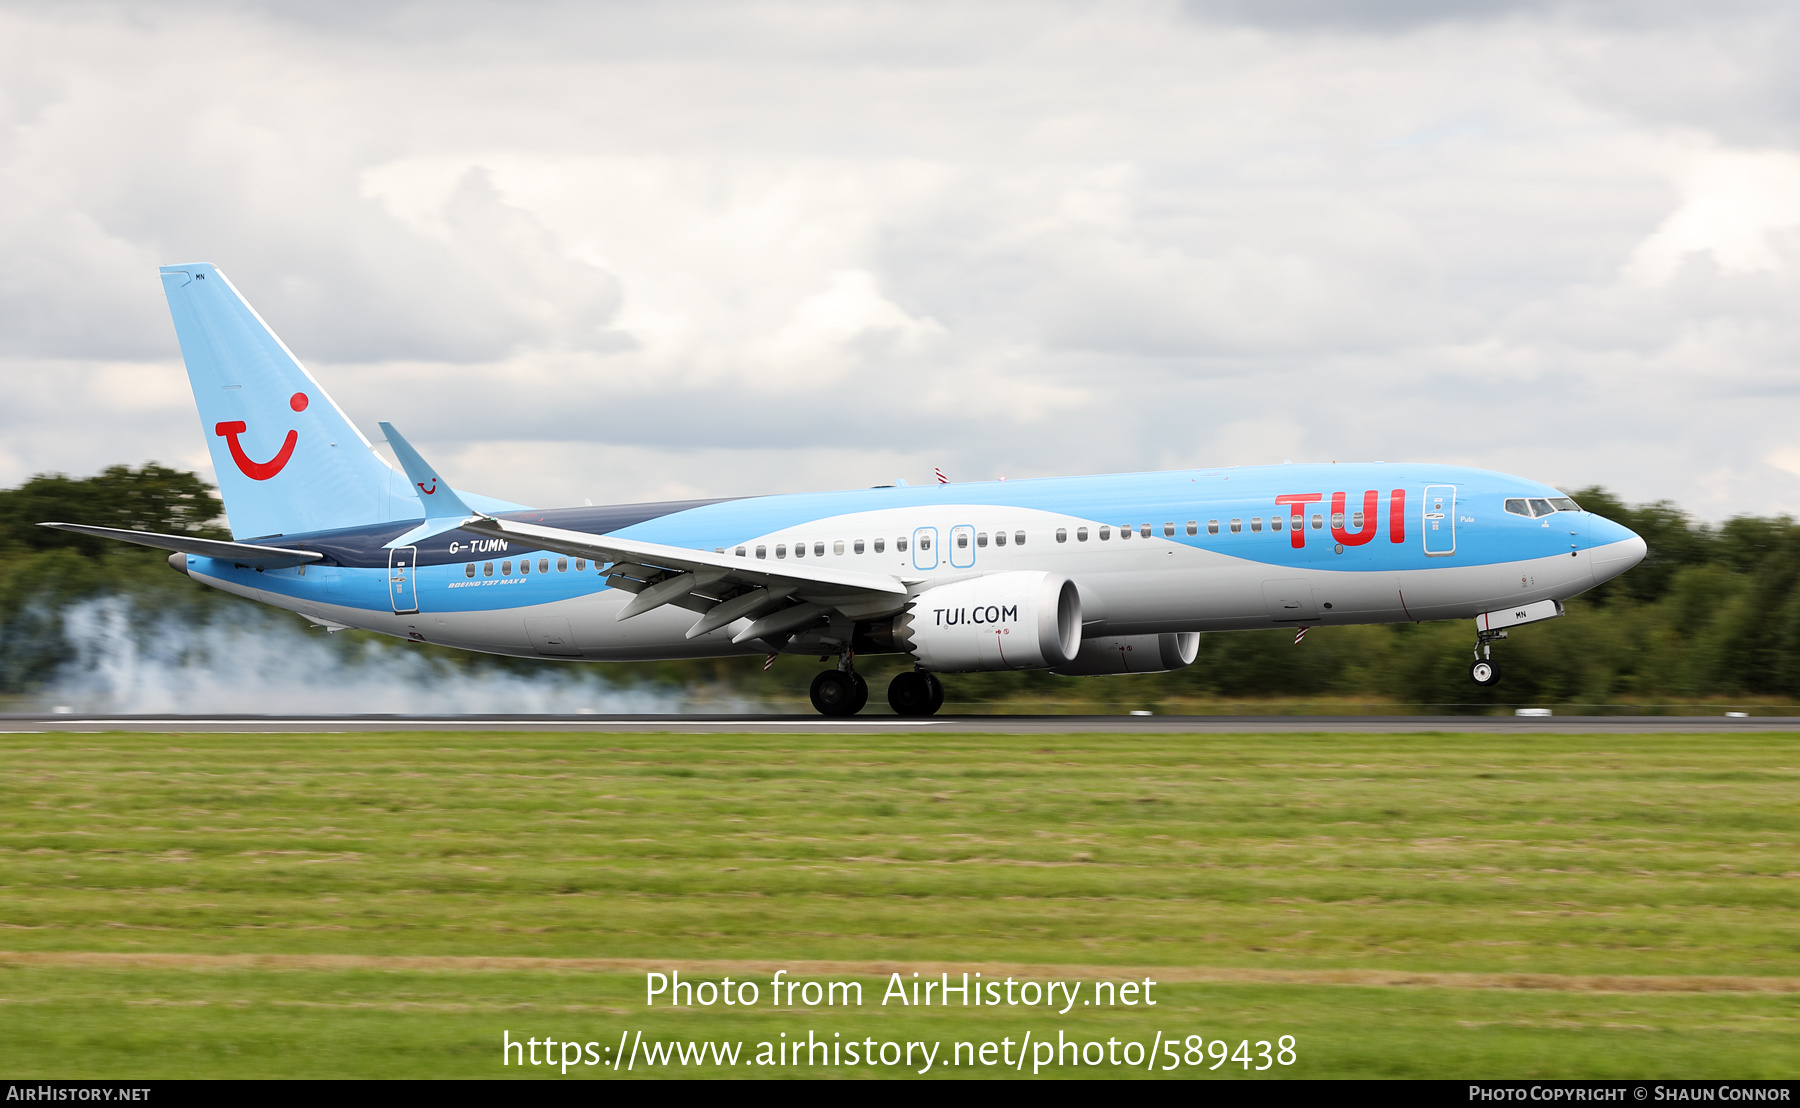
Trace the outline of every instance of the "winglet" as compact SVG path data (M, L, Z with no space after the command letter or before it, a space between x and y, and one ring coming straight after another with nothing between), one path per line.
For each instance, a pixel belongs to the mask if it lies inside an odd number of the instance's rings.
M466 518L474 513L450 486L447 481L441 480L421 456L390 423L380 422L380 427L394 451L423 507L425 518L431 520L446 517Z

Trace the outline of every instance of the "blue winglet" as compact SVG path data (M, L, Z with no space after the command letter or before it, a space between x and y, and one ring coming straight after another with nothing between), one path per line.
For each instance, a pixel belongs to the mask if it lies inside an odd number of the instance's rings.
M453 529L475 513L389 422L379 424L423 507L425 522L385 545L391 547L409 545L421 539Z
M451 516L466 518L474 513L450 486L448 482L440 479L436 472L390 423L380 422L380 426L420 500L427 520Z

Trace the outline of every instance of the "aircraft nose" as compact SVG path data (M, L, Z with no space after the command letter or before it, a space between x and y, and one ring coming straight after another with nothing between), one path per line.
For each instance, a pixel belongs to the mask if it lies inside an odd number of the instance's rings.
M1598 584L1624 573L1642 561L1647 553L1647 545L1644 539L1624 526L1597 516L1590 523L1590 539L1595 543L1590 549L1590 562L1594 580Z

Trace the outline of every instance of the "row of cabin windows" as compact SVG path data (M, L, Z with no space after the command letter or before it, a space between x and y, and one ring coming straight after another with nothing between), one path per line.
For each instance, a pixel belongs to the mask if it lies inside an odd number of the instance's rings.
M1550 500L1506 500L1506 510L1515 514L1548 515L1550 511L1577 510L1573 501L1563 497ZM873 539L835 540L830 543L833 554L886 553L886 539L880 537ZM1120 525L1118 539L1129 540L1135 534L1145 539L1154 536L1155 525ZM1113 527L1103 524L1095 530L1098 541L1109 541L1113 536ZM991 539L987 532L976 532L973 537L976 548L988 548ZM1244 519L1234 518L1226 522L1229 532L1236 535L1244 530ZM791 545L794 558L807 557L809 545L803 541ZM1352 530L1360 531L1364 526L1364 512L1350 513ZM1173 538L1177 533L1177 524L1171 521L1161 524L1162 537ZM1283 516L1271 516L1266 523L1272 532L1284 530ZM1009 535L999 530L991 536L995 547L1008 546ZM774 558L785 559L790 555L788 543L774 544ZM826 554L826 541L811 542L811 556L822 557ZM955 533L958 549L967 549L971 538L967 531ZM1250 517L1249 531L1259 533L1265 529L1263 517ZM1027 534L1021 529L1009 537L1014 546L1026 546ZM907 553L910 541L904 536L894 539L895 552ZM1206 521L1207 535L1219 535L1221 528L1220 519ZM767 559L770 553L767 544L754 547L754 558ZM1074 534L1077 542L1089 541L1089 528L1077 527ZM1199 521L1188 520L1184 529L1188 536L1198 535ZM1057 528L1054 536L1057 543L1068 542L1069 529ZM1323 528L1324 516L1314 513L1310 525L1315 531ZM918 544L922 552L931 549L930 535L920 535ZM531 560L523 558L518 565L522 576L531 573ZM511 576L512 561L500 562L500 576ZM1332 513L1333 527L1344 527L1344 513ZM549 560L540 558L537 563L539 573L549 573ZM734 555L747 558L751 552L748 546L737 546ZM494 576L494 562L483 563L483 576ZM568 570L568 558L556 559L557 572ZM476 563L468 563L465 568L466 577L475 577ZM584 571L587 559L575 559L576 571ZM1291 526L1303 526L1304 516L1294 515Z
M1270 531L1281 532L1286 525L1298 530L1306 523L1305 516L1295 514L1290 521L1279 515L1270 517L1267 522ZM1231 535L1244 532L1244 519L1234 518L1227 521L1226 527ZM1362 511L1350 513L1352 530L1359 531L1364 528L1365 515ZM1260 533L1264 528L1263 517L1251 517L1248 522L1250 531ZM1333 528L1344 528L1344 512L1334 512L1331 517ZM1220 534L1220 520L1207 520L1207 534L1214 535ZM1321 530L1324 525L1324 515L1313 514L1310 523L1313 530Z
M1147 523L1135 526L1123 525L1118 528L1118 536L1121 541L1128 540L1135 534L1143 538L1153 537L1155 526ZM1242 533L1245 521L1241 517L1226 521L1230 534ZM1097 528L1098 541L1109 541L1113 536L1113 527L1102 525ZM1269 530L1278 532L1284 529L1284 517L1277 516L1267 519ZM1177 523L1165 522L1161 526L1162 537L1173 538L1177 533ZM1252 532L1263 532L1265 520L1261 517L1250 517L1249 528ZM1213 519L1206 522L1206 532L1210 535L1219 535L1222 521ZM1185 523L1185 533L1193 537L1199 533L1199 521L1191 520ZM1089 528L1079 526L1075 531L1075 541L1084 542L1089 540ZM1364 512L1352 512L1353 528L1360 531L1364 524ZM1058 543L1068 542L1069 534L1067 529L1059 528L1054 534ZM1314 514L1310 524L1315 530L1323 527L1323 515ZM1333 513L1333 525L1341 528L1343 524L1343 513ZM1291 526L1298 528L1304 525L1304 516L1295 515Z
M499 563L499 572L502 577L512 577L514 563L510 560L505 560ZM532 561L528 557L518 561L518 571L521 576L528 575L532 572ZM537 573L544 574L551 572L551 563L549 558L539 558L536 563ZM565 557L558 557L555 561L555 572L567 572L570 567L570 560ZM484 562L481 568L482 576L491 577L495 576L495 562ZM586 558L575 558L574 563L575 572L584 572L588 563ZM475 578L477 569L475 562L465 564L465 578Z
M861 555L872 550L876 554L884 554L887 548L887 539L880 537L872 539L836 540L830 542L832 553L840 556L847 553ZM1027 541L1026 531L1020 530L1009 535L1004 532L995 532L992 537L993 546L1004 547L1008 545L1023 546ZM792 556L796 558L808 557L808 543L801 541L792 544ZM789 555L789 544L777 542L772 549L775 559L786 559ZM811 545L811 557L823 557L826 553L826 541L813 541ZM909 539L903 536L892 541L895 552L904 553L909 550ZM981 548L989 547L990 537L986 531L974 534L974 544ZM756 545L753 556L758 559L767 559L771 550L768 545ZM958 532L956 536L958 548L967 549L970 539L968 532ZM930 535L921 535L917 540L920 551L931 550ZM751 548L739 545L735 550L736 557L747 557L751 555ZM717 552L723 553L723 548L716 548Z

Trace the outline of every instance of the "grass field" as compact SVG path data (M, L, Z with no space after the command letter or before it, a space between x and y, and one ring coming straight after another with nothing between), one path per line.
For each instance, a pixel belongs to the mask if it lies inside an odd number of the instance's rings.
M10 1076L546 1076L544 1068L500 1067L501 1034L618 1044L620 1037L780 1043L780 1037L968 1042L1063 1035L1078 1041L1297 1039L1295 1062L1267 1076L1797 1076L1800 1046L1800 736L1195 735L1191 736L416 734L393 735L8 735L0 743L0 1073ZM890 971L1027 979L1156 980L1157 1006L913 1008L879 1004ZM644 1006L645 971L758 982L762 1003L747 1008ZM771 1003L771 972L864 983L862 1008ZM902 1073L902 1067L739 1067L736 1075ZM720 1071L633 1063L632 1077ZM1046 1069L1070 1075L1128 1076L1108 1064ZM932 1075L1013 1074L1002 1067L943 1067ZM1175 1073L1243 1076L1239 1062ZM628 1075L579 1065L567 1077Z

